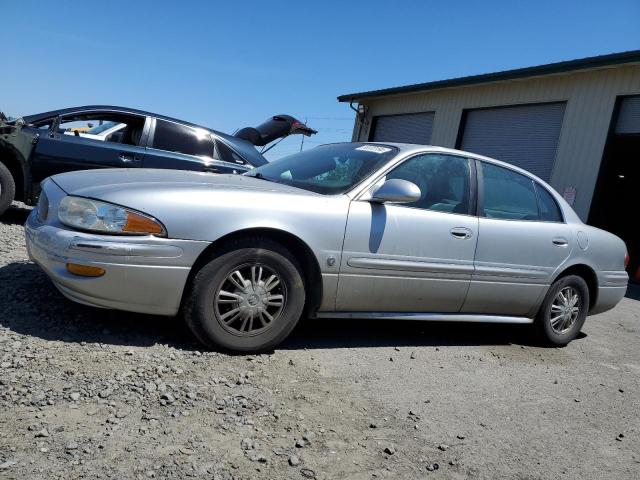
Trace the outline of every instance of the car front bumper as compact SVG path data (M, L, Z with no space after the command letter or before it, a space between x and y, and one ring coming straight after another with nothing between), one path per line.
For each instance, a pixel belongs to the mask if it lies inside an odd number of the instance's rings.
M175 315L179 309L184 288L191 268L202 251L208 246L208 242L159 238L151 236L111 236L90 234L68 229L59 224L55 225L41 223L35 208L29 216L25 225L26 241L29 257L43 269L63 295L76 302L91 306L160 315ZM73 274L67 270L66 263L73 263L104 268L105 274L99 277L86 277Z

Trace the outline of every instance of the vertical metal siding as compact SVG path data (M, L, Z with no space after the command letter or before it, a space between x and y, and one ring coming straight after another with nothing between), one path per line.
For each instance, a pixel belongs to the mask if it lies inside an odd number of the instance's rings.
M622 99L615 129L615 133L620 134L636 134L640 133L640 96L636 96L634 97L628 97Z
M373 127L372 140L380 142L395 142L425 144L429 144L431 138L434 116L434 112L426 112L424 113L418 113L375 117L373 121Z
M461 149L501 160L522 168L549 182L554 162L566 103L543 104L472 110L467 113L461 145Z
M456 143L463 110L530 103L567 102L556 154L556 159L550 178L551 185L562 193L567 186L575 187L577 194L573 207L583 220L587 218L617 95L640 95L640 64L632 64L592 70L453 88L361 100L370 107L369 120L372 116L435 111L430 144L454 148ZM366 140L368 128L363 128L359 139Z

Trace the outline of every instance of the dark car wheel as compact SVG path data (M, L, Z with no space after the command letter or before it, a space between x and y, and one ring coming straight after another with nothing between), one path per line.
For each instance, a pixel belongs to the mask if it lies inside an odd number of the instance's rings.
M583 278L573 275L560 278L552 284L538 313L535 323L539 336L543 343L552 346L564 346L576 338L586 319L589 307L589 289Z
M282 342L294 328L302 313L305 301L305 287L298 264L289 251L279 244L270 240L259 238L234 242L197 272L186 295L184 307L185 320L198 340L208 347L244 352L267 350Z
M0 215L2 215L8 208L11 204L14 198L15 194L15 183L13 177L10 172L4 164L0 163Z

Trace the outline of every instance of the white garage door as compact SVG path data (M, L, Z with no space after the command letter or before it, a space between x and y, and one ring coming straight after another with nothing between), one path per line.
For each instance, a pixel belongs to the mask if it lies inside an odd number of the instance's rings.
M395 142L425 144L429 144L431 137L434 116L433 112L422 113L382 116L374 117L372 141L387 142Z
M616 134L636 134L640 133L640 96L635 96L631 97L626 97L621 100L615 131Z
M461 149L498 159L520 167L536 175L546 181L550 178L555 158L566 103L558 103L542 104L472 110L466 112L466 117L461 144Z

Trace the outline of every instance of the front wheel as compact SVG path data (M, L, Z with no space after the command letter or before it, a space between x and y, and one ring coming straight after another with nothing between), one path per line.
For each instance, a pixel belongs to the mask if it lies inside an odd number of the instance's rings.
M295 326L303 311L305 300L305 287L298 265L294 257L281 245L266 239L256 239L237 242L227 247L225 251L205 265L194 277L186 297L184 312L186 322L198 340L208 347L242 352L261 351L274 347L286 338Z
M552 346L564 346L576 338L586 319L589 307L589 289L583 278L575 275L570 275L561 278L554 282L548 292L535 320L535 325L539 336L543 343Z

